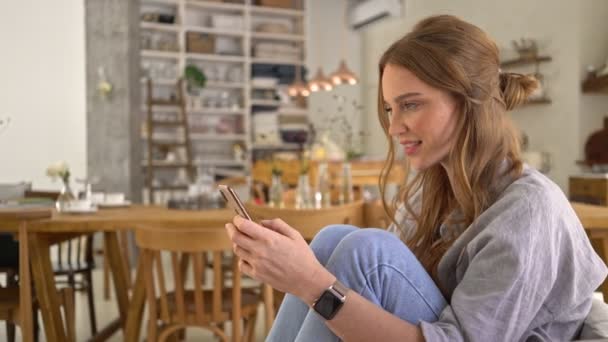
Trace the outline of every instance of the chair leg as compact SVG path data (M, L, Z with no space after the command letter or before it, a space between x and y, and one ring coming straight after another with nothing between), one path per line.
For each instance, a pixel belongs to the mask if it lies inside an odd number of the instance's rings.
M90 270L84 273L86 279L87 287L88 304L89 308L90 323L91 331L93 336L97 334L96 314L95 309L95 304L93 287L92 276L92 271Z
M107 255L106 249L104 246L103 253L103 288L104 300L109 301L111 297L110 294L110 276L109 259Z
M35 304L32 311L33 311L33 334L34 342L39 342L40 326L38 318L39 308L37 304Z
M6 326L6 330L7 342L14 342L15 340L15 325L7 320L6 322L5 320Z
M246 319L245 329L244 340L250 342L254 342L255 338L255 329L257 318L257 311L250 316L250 317Z
M61 297L64 310L66 334L69 341L75 341L75 316L74 293L74 288L64 288L60 290L61 292Z

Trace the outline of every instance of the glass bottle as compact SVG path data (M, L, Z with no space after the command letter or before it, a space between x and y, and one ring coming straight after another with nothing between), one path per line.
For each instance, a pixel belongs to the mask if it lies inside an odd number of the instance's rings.
M295 205L296 209L305 209L312 208L311 190L309 180L308 174L300 174L298 179L298 183L296 191L295 201Z
M342 166L341 188L340 189L339 200L340 204L350 203L354 201L354 197L352 184L352 180L351 163L349 162L344 162Z
M284 208L283 193L283 186L281 176L281 174L277 173L272 173L272 179L271 186L269 192L269 206L277 208Z
M328 165L326 162L321 162L318 167L318 172L315 193L315 208L319 209L325 207L329 207L331 204L331 199L329 178Z

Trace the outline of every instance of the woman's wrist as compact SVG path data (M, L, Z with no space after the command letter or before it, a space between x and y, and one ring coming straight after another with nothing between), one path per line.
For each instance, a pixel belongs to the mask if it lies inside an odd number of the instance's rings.
M311 274L310 281L304 283L307 285L301 287L301 293L296 295L309 306L312 306L316 300L320 297L322 293L332 285L335 281L336 277L323 267L319 266L320 267Z

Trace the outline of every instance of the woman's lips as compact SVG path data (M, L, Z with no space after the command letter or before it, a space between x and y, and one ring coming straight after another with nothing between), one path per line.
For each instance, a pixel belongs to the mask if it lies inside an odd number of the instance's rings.
M408 155L412 155L416 153L419 149L422 143L422 141L417 140L419 141L405 141L401 142L401 144L404 148L406 154Z

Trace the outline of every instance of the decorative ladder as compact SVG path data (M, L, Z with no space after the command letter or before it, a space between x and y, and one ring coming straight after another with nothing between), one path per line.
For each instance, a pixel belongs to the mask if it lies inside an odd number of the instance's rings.
M178 186L172 186L168 185L164 186L154 185L154 176L156 170L169 168L180 169L185 169L189 182L194 180L195 171L192 160L191 145L188 122L185 107L185 102L183 84L182 78L176 82L176 95L175 99L158 99L153 97L153 84L151 79L147 79L147 141L148 145L147 154L147 170L146 185L148 189L148 195L149 203L154 204L155 191L160 190L173 190L186 189L186 185ZM153 151L158 148L168 151L173 149L176 153L176 157L183 156L176 150L181 149L185 149L185 160L180 160L172 163L159 161L153 159ZM183 134L183 140L170 141L155 139L154 134L156 127L174 127L178 133L180 130ZM173 121L160 121L154 119L154 106L177 107L177 118Z

